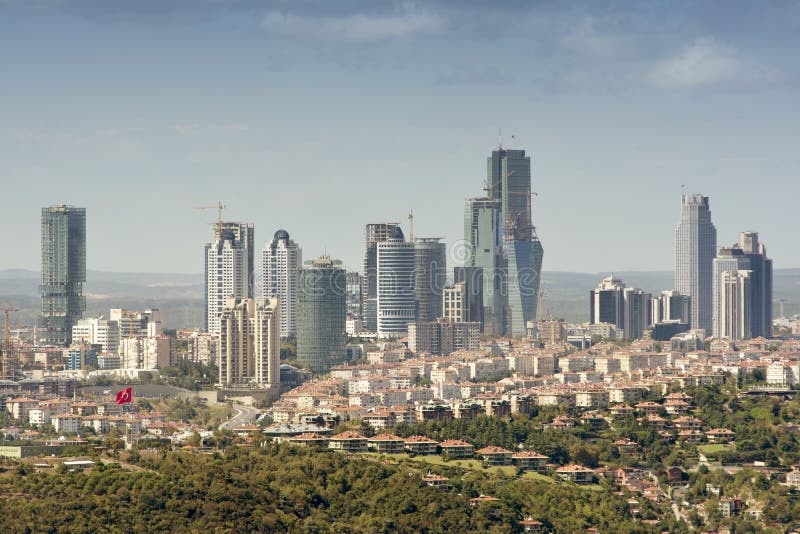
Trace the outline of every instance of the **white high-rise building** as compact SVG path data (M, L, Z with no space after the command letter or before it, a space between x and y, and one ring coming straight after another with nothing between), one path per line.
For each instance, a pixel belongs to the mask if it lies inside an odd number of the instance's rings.
M101 345L103 352L111 352L116 353L119 347L120 338L119 335L119 327L116 321L99 318L89 318L78 320L77 324L72 327L72 340L74 344L84 343Z
M280 309L280 337L287 337L296 335L297 300L297 285L299 270L302 265L302 251L298 245L290 239L288 232L282 229L275 232L273 240L262 250L262 297L278 298Z
M215 229L215 240L205 244L206 302L206 331L218 335L220 331L220 315L228 298L247 298L252 296L252 243L253 229L252 225L237 223L220 223Z
M278 300L265 298L249 299L228 298L221 314L221 330L218 349L219 375L219 382L224 385L248 384L252 383L271 388L279 388L280 315Z
M469 312L467 290L467 285L463 281L444 288L443 293L443 303L442 307L443 311L443 317L454 323L464 322L468 320Z
M704 329L707 333L712 331L712 262L716 254L716 229L712 222L708 197L697 194L684 194L682 197L680 221L676 229L675 250L675 289L682 294L690 296L691 302L691 329Z
M377 243L377 326L378 335L382 337L401 337L407 335L408 323L415 321L415 286L414 281L415 247L414 243L406 242L402 230L398 227L394 227L390 231L386 240Z
M750 261L748 257L744 255L742 250L735 247L722 247L719 251L718 256L713 260L712 275L712 333L714 338L727 337L722 335L723 327L722 328L723 321L721 308L722 274L726 272L732 272L749 269L750 265Z
M720 308L719 337L741 340L751 338L751 310L752 306L751 295L752 270L738 270L736 271L723 271L720 276L720 283L719 304Z

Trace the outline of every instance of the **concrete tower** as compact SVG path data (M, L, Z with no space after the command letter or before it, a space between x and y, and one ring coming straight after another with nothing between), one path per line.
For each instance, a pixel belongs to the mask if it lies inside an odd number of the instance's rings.
M680 220L675 233L675 289L691 298L691 328L703 329L709 334L712 330L712 263L716 253L716 229L712 222L708 197L697 194L683 194L681 201L681 211Z

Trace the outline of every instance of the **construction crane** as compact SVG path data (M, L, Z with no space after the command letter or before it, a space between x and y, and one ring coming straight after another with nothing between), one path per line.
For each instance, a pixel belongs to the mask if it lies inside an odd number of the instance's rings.
M412 208L409 212L408 217L410 227L409 234L409 242L413 242L414 240L414 232L413 221L414 217L413 213L413 209Z
M222 211L227 207L222 201L218 201L217 205L198 206L193 209L199 210L203 210L216 209L218 217L217 218L217 232L220 233L222 228Z
M12 380L16 379L17 363L14 343L11 337L11 333L9 313L19 311L19 308L11 308L6 303L4 313L4 324L2 350L2 378L5 380Z

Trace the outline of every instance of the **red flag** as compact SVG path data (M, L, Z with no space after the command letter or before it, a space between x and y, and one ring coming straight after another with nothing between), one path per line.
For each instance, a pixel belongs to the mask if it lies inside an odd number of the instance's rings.
M125 389L117 392L116 397L116 404L123 404L132 402L132 386Z

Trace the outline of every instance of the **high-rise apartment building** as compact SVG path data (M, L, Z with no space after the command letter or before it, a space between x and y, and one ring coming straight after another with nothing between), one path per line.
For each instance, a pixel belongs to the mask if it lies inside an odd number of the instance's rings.
M280 314L278 300L269 298L246 299L228 298L223 308L220 319L221 328L218 347L219 383L225 386L255 384L269 388L278 388L280 377L279 361L280 343Z
M222 222L215 226L214 240L205 244L206 330L214 334L220 334L220 315L228 298L246 299L253 296L253 243L254 233L252 224Z
M341 267L341 263L325 255L317 259L306 263L305 267L301 269L298 281L297 352L298 363L316 372L326 372L333 366L344 362L346 355L346 271Z
M741 270L749 270L750 266L750 260L738 246L721 247L717 255L712 262L712 333L713 337L718 338L724 337L722 334L723 319L721 313L722 274L726 272L735 272Z
M469 311L469 307L466 282L458 282L444 289L443 294L443 312L442 316L453 323L464 322L468 321Z
M262 277L263 297L278 298L280 309L280 336L285 337L294 336L296 332L297 298L297 280L302 262L302 251L298 245L290 239L288 232L279 229L274 235L273 240L262 250Z
M346 300L347 316L361 321L363 314L363 309L361 280L361 276L358 272L348 271L346 275Z
M696 329L703 329L709 334L712 330L712 294L713 290L712 271L712 263L716 253L717 236L715 227L712 223L708 197L697 194L684 194L682 197L680 221L676 229L675 250L675 289L682 294L690 296L691 302L691 328Z
M399 227L395 227L389 233L387 239L377 243L377 334L382 337L401 337L407 335L407 325L415 320L415 286L414 279L415 257L415 244L405 240L403 232Z
M399 223L389 222L383 223L370 223L365 226L365 253L361 278L362 290L362 317L365 330L371 332L377 332L377 288L378 284L377 267L377 244L387 239L391 230L399 227Z
M719 315L719 337L737 340L749 339L753 337L751 327L752 315L752 270L738 270L736 271L725 271L720 274Z
M72 328L81 317L86 307L83 286L86 280L86 209L63 205L41 208L41 315L37 324L38 345L67 345L71 343Z
M442 316L442 292L446 282L447 273L446 262L446 245L438 238L416 238L414 242L414 273L415 321L434 321Z
M76 344L83 343L87 344L100 345L103 352L107 352L116 353L119 347L119 326L117 322L112 320L107 320L100 317L96 318L79 319L72 329L72 343Z

